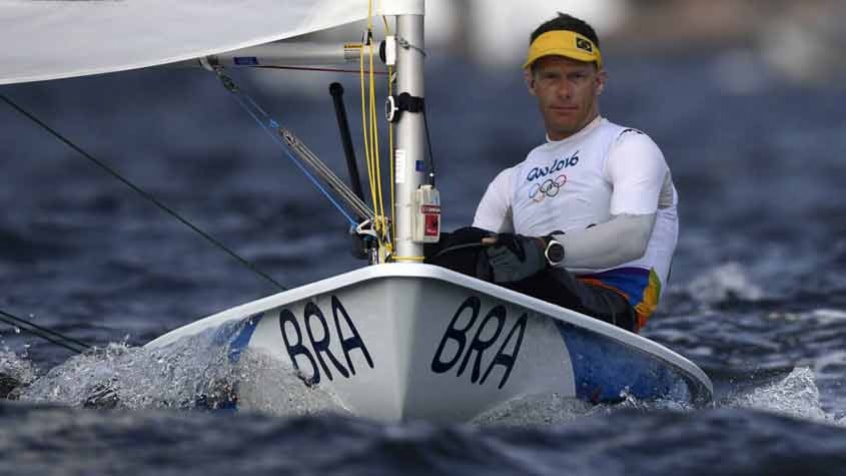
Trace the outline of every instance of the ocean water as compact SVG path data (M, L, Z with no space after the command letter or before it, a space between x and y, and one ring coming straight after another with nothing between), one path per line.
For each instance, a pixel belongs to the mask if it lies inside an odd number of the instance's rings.
M518 401L470 424L434 425L419 421L388 425L351 417L322 389L304 389L295 376L278 373L286 398L267 402L263 411L244 415L202 410L226 394L225 381L231 370L204 335L162 354L140 348L154 337L201 317L277 291L9 108L0 103L0 287L0 308L98 347L80 356L0 324L0 372L28 384L17 390L18 401L0 401L0 474L33 474L493 474L846 474L846 207L842 192L846 171L846 118L841 111L846 89L823 85L790 85L755 63L726 66L725 57L711 53L677 57L610 57L611 79L601 104L606 118L647 131L664 150L680 194L681 237L664 303L643 334L690 358L713 378L717 395L713 408L693 409L669 402L649 403L630 399L617 406L592 406L550 398ZM202 72L154 70L0 88L8 96L290 287L362 266L350 256L345 222L245 115L212 76ZM540 120L518 72L487 72L459 62L432 57L427 79L429 118L447 230L468 224L489 180L543 140ZM343 163L327 84L339 78L346 87L351 118L357 118L357 79L328 73L235 73L234 78L343 176Z

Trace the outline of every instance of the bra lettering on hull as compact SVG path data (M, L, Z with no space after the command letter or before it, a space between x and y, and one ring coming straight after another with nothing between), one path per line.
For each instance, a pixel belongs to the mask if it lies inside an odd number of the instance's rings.
M507 321L506 308L502 305L495 305L476 326L480 314L481 300L475 296L470 296L460 305L449 324L434 355L431 365L431 370L438 374L449 372L460 361L456 375L462 378L469 366L471 370L469 376L471 382L483 385L496 367L502 367L503 375L497 387L501 389L507 382L516 363L528 322L528 316L525 312L512 324L508 332L504 333ZM466 315L466 324L460 326L459 319ZM494 351L490 349L497 349L491 358L490 356Z
M295 369L303 374L309 386L318 384L324 374L331 382L335 378L332 369L346 379L356 375L356 370L353 360L353 352L358 350L368 366L374 369L374 363L366 346L353 321L337 296L332 296L331 302L334 327L330 326L322 310L313 301L306 304L303 311L302 325L290 309L282 309L279 316L279 327L287 353ZM343 356L343 363L332 347L338 352L338 345ZM308 366L305 370L303 364Z

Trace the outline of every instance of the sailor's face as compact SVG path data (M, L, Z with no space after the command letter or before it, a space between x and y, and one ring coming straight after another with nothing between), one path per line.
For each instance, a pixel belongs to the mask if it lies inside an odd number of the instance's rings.
M559 56L546 56L536 61L532 70L526 72L526 80L531 94L537 97L548 135L551 140L562 140L576 133L598 116L598 98L604 86L606 75L604 71L598 70L594 63L582 62Z

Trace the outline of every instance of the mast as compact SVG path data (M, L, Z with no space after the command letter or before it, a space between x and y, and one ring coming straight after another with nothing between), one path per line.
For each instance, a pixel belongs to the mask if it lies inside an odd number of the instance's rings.
M415 195L424 179L424 151L425 128L422 112L405 111L401 115L396 127L397 145L395 154L396 216L396 239L395 248L397 261L418 261L423 255L423 244L413 240L414 213L419 213L415 206ZM397 16L397 37L400 44L397 48L397 96L407 92L413 97L424 98L424 16L420 14L411 15L404 14Z

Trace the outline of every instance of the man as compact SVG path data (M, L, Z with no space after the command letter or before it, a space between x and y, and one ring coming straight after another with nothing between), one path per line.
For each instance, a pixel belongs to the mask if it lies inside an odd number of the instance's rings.
M595 31L585 22L569 15L561 14L533 31L524 76L530 94L536 96L547 134L547 142L533 149L523 162L501 172L490 184L476 211L473 227L494 232L482 239L492 281L525 293L598 318L635 332L644 326L657 305L662 287L666 282L678 235L677 196L666 161L657 145L643 132L614 124L600 116L598 100L608 80Z

